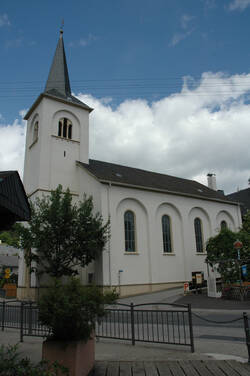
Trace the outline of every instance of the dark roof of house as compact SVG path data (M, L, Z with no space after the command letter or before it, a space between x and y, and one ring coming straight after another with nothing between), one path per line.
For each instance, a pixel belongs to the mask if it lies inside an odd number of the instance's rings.
M47 97L65 102L66 103L73 104L81 107L90 112L94 110L88 106L84 103L79 100L71 94L71 89L66 58L63 39L63 33L61 29L60 36L51 66L48 78L46 84L44 92L40 94L40 95L34 103L24 118L26 121L33 110L39 103L43 97Z
M21 180L17 171L4 171L0 173L0 231L3 230L8 229L17 221L28 221L30 218L30 208L24 188Z
M229 199L240 203L242 215L245 215L248 209L249 211L250 209L250 188L246 188L237 192L232 193L226 196L229 198Z
M195 181L162 174L144 170L101 161L100 161L90 159L88 164L80 162L77 163L98 179L101 183L110 182L117 185L124 185L136 187L144 189L149 189L168 192L168 193L191 196L206 199L218 200L229 203L231 202L221 192L215 191Z

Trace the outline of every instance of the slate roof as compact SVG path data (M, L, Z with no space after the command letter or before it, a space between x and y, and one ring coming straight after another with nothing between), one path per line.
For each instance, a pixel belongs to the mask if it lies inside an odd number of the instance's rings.
M69 78L67 65L65 52L63 38L63 33L61 29L60 35L50 70L45 89L45 93L52 89L55 89L61 93L66 97L71 95L71 91Z
M245 215L248 209L249 211L250 209L250 188L246 188L246 189L235 192L228 195L227 196L229 199L240 203L242 215Z
M98 179L101 183L110 182L116 185L123 185L145 189L150 189L158 191L164 191L167 193L177 194L181 195L226 202L227 203L233 203L220 192L212 190L206 186L195 181L149 171L101 161L89 159L89 165L78 161L77 163Z
M30 218L30 208L24 188L21 180L17 171L4 171L0 173L0 231L10 228L16 221L28 221Z

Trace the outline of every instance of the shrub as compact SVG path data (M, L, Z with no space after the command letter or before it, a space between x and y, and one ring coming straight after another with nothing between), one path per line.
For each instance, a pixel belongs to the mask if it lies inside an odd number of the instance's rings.
M27 358L21 358L18 352L18 345L11 346L11 345L6 346L2 345L0 348L0 376L56 376L60 374L69 375L68 370L64 367L55 362L51 365L44 361L42 361L35 365L31 363L31 361Z
M39 310L39 319L41 323L49 328L51 334L47 339L66 340L82 340L86 342L89 339L95 327L96 320L99 319L105 315L104 304L112 304L118 296L114 291L103 293L101 289L95 286L82 286L79 279L71 278L69 282L64 285L59 281L55 279L53 286L47 289L38 302Z

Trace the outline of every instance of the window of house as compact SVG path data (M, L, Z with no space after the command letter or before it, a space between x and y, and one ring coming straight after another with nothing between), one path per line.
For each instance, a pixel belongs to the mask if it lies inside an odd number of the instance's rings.
M65 138L72 139L72 124L70 120L66 118L61 118L58 123L58 136L61 137Z
M128 252L134 252L136 251L135 246L135 216L133 212L131 211L126 211L124 215L125 236L125 251Z
M224 220L222 220L220 225L221 229L222 230L227 229L228 225L227 227L227 222Z
M170 217L167 215L163 215L162 218L162 225L163 243L163 249L164 253L170 253L172 252L171 235L171 224Z
M204 249L203 244L202 224L202 223L200 219L201 218L195 218L194 223L195 236L196 242L196 249L197 253L199 253L203 252Z

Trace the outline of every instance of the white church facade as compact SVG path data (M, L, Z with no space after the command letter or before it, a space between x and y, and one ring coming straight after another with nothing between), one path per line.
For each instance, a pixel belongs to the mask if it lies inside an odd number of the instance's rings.
M24 175L24 185L27 195L32 201L56 188L60 183L64 189L69 188L75 201L83 199L84 193L93 196L95 210L101 213L105 221L110 217L111 237L101 258L87 268L80 270L80 278L84 284L93 281L98 285L116 287L122 296L155 291L178 285L191 280L193 271L203 271L206 277L205 244L208 238L217 234L222 225L226 225L233 230L237 230L241 224L240 208L237 203L232 202L215 189L214 176L209 176L210 188L194 181L106 162L89 159L89 117L92 109L71 95L71 91L62 36L61 32L45 90L37 99L26 115L27 127ZM30 278L23 262L19 275L19 297L27 297L28 290L31 298L36 292L36 277Z

